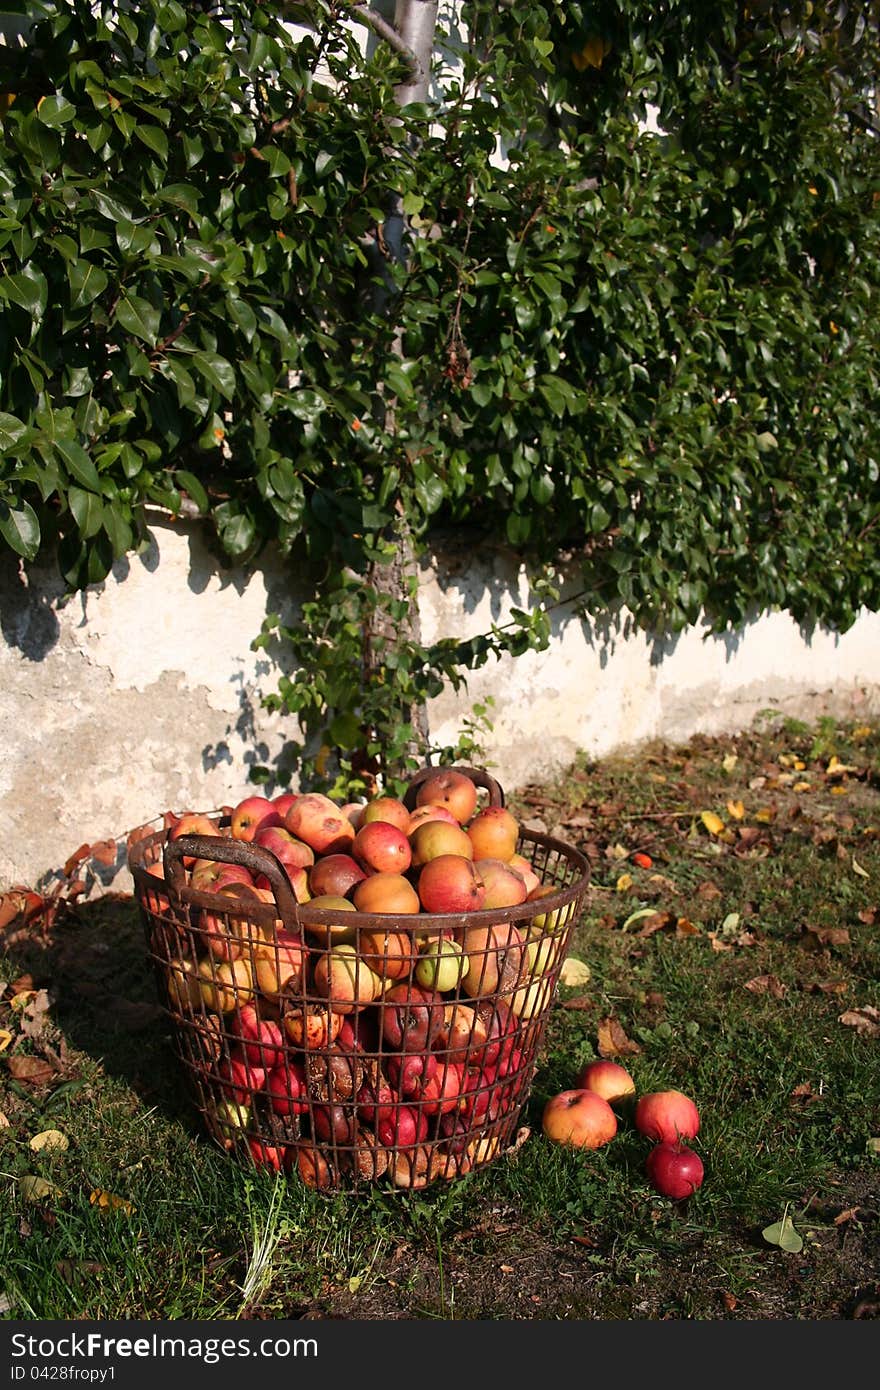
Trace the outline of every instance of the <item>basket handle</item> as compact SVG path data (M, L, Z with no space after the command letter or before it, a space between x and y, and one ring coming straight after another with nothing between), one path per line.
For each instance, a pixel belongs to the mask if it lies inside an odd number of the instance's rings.
M296 898L280 862L272 852L261 846L220 836L185 834L173 839L166 839L163 849L165 878L175 896L180 899L185 888L183 862L184 856L243 866L255 876L264 875L270 884L278 914L286 922L296 922L298 910Z
M430 777L441 771L452 770L466 775L480 788L487 790L489 794L489 804L493 806L503 806L505 799L502 787L493 777L484 770L462 765L454 765L447 768L445 765L441 767L435 766L425 766L416 773L411 780L403 798L404 803L411 811L415 806L418 787Z

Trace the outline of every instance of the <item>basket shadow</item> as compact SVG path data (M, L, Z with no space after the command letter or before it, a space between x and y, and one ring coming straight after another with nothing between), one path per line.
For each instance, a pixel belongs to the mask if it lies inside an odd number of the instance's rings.
M7 961L19 976L31 976L33 988L48 992L50 1021L62 1032L71 1069L76 1069L76 1052L90 1058L104 1073L130 1088L142 1103L183 1124L194 1136L202 1133L182 1069L173 1049L170 1026L158 1000L155 978L145 946L144 930L136 901L127 895L110 894L92 901L68 906L48 928L34 925L5 933L2 949Z

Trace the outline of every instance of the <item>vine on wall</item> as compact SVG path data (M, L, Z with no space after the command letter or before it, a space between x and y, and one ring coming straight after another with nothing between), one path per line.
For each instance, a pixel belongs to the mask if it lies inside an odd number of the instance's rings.
M429 749L410 711L494 655L545 645L560 556L579 577L586 613L628 611L642 627L733 626L768 608L845 631L864 607L879 607L877 371L880 305L878 117L868 98L880 56L877 24L842 6L720 2L708 12L680 0L659 7L623 0L588 5L474 0L455 29L438 26L436 55L444 73L429 102L400 107L395 95L410 73L405 54L384 41L366 46L352 4L40 0L28 47L6 58L0 183L0 537L26 564L52 550L70 589L102 582L116 559L148 543L146 506L203 516L222 564L250 564L272 543L310 596L294 625L270 618L257 643L282 642L293 670L268 701L300 718L304 736L296 767L262 773L353 792L423 761L473 748L484 708L457 749ZM397 556L401 524L418 548L439 530L465 537L474 550L500 540L528 565L536 601L477 640L424 646L407 625L413 592L376 581ZM406 256L392 256L385 238L389 206L405 214Z

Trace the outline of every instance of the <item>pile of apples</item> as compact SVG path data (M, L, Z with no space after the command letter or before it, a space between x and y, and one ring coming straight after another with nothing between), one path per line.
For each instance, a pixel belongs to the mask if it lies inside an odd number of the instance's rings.
M280 1170L296 1169L310 1186L332 1188L343 1170L370 1179L387 1173L397 1186L421 1186L439 1176L454 1177L492 1156L501 1139L485 1131L526 1100L535 1042L528 1024L542 1014L553 994L573 908L571 901L540 911L526 906L519 921L485 918L485 912L527 905L559 892L518 851L520 823L503 805L481 805L475 780L457 768L438 768L417 785L413 810L391 795L342 806L320 793L244 797L222 820L190 811L180 815L166 832L169 841L196 834L204 857L182 854L189 907L185 924L174 918L167 895L151 883L149 909L165 918L160 946L168 1001L195 1052L209 1127L227 1149L245 1142L254 1162ZM265 850L249 867L211 853L216 836ZM283 875L301 909L294 923L279 918L277 874ZM164 863L158 859L147 871L161 881Z
M697 1106L691 1098L679 1090L669 1089L647 1092L637 1097L635 1082L625 1066L607 1059L598 1059L585 1064L577 1076L575 1086L548 1098L542 1114L542 1131L552 1141L570 1147L596 1149L611 1141L618 1132L618 1111L630 1114L636 1130L653 1143L645 1161L645 1172L651 1187L661 1195L677 1201L689 1198L701 1187L704 1177L704 1167L701 1157L689 1144L699 1132L700 1118Z

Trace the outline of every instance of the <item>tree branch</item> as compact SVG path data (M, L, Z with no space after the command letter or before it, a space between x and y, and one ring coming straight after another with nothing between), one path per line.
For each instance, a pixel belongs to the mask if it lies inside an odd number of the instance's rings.
M416 56L395 28L378 12L372 9L366 4L356 3L351 6L351 13L358 18L378 36L384 40L397 52L403 56L415 71L417 64Z

